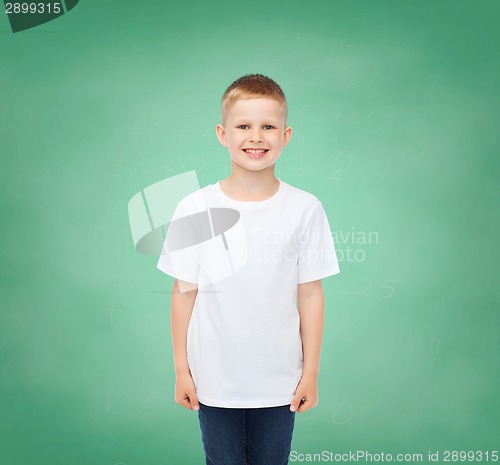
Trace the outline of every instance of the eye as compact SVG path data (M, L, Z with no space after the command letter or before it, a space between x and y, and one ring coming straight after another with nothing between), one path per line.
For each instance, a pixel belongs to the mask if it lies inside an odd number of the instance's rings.
M267 128L274 129L274 126L270 125L266 125L263 127Z
M248 127L248 126L244 124L239 126L238 127L238 128L247 127Z

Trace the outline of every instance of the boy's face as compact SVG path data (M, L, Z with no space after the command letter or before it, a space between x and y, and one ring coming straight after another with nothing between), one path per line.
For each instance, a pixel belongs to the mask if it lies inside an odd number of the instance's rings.
M292 131L291 127L285 127L285 112L278 101L268 98L251 98L237 100L226 114L226 123L225 127L218 123L216 129L217 136L221 144L228 148L232 162L249 171L259 171L273 165L279 157L284 146L289 142ZM248 149L259 149L252 154Z

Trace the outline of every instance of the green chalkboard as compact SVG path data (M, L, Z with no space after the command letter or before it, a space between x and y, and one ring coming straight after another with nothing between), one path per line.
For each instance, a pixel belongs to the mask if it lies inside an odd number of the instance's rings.
M306 454L373 454L372 462L387 454L418 454L405 462L434 463L449 463L464 457L491 462L500 446L498 248L499 215L499 3L495 1L280 1L108 2L64 2L63 14L38 24L0 15L1 289L1 424L0 463L7 465L144 465L205 463L197 415L175 404L170 323L171 278L156 269L157 256L137 251L129 222L129 202L138 192L174 176L195 171L201 187L229 176L230 158L215 136L222 93L231 82L246 73L262 73L276 80L286 93L293 136L276 164L275 176L320 198L328 216L342 272L323 281L326 314L317 407L296 417L291 463L319 457ZM33 25L15 33L12 24Z

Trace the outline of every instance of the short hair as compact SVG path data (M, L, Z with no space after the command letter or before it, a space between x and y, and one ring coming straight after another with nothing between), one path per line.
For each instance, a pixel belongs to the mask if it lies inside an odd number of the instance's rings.
M222 97L221 104L221 116L223 123L228 110L240 99L253 98L260 98L265 97L273 99L279 102L285 112L285 127L287 123L288 111L285 94L281 88L275 81L268 77L261 74L247 74L234 81L225 91Z

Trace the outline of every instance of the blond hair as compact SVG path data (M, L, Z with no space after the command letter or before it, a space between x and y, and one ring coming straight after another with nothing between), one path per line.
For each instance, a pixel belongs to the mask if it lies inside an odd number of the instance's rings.
M223 125L226 120L227 111L240 99L255 98L260 98L265 97L273 99L279 102L283 109L285 114L285 127L287 123L288 111L285 94L281 88L275 81L268 77L261 74L247 74L237 79L227 88L222 97L221 104L221 114Z

